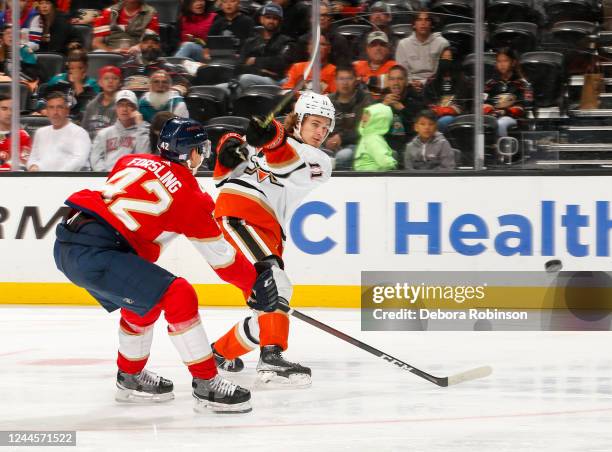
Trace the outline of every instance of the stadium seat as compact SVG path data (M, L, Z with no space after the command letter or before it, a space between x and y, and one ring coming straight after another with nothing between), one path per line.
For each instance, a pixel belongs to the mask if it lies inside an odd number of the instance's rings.
M536 18L536 14L533 8L533 4L532 0L489 0L486 10L486 15L487 21L491 24L498 24L510 22L535 22Z
M345 37L348 41L352 51L352 56L356 57L360 54L361 50L359 47L362 41L362 37L368 34L372 29L371 25L363 24L344 24L346 25L341 25L336 28L336 32L340 34Z
M276 85L255 85L250 87L234 100L233 109L233 114L237 116L247 117L256 116L265 117L271 112L278 103L282 95L282 91L280 87Z
M156 9L160 23L169 24L176 24L178 21L180 2L173 0L147 0L146 4Z
M20 116L20 122L22 126L31 137L33 137L37 129L51 124L49 119L45 116L41 116L35 115L36 116L25 115Z
M211 157L207 163L208 168L213 171L216 159L216 148L219 138L224 134L231 131L242 135L246 134L247 126L248 128L249 119L235 116L225 116L211 119L203 125L208 134L212 147L212 153Z
M486 52L483 54L484 62L485 81L491 78L494 72L495 68L496 57L495 53L491 52ZM462 65L463 71L466 78L470 79L474 77L474 70L475 54L471 53L466 56L463 60Z
M199 68L192 83L194 85L212 85L229 82L234 76L235 66L227 63L212 62Z
M123 54L112 52L88 52L88 65L87 76L97 79L99 69L107 65L115 66L120 67L125 61L125 57Z
M492 48L497 49L504 47L509 47L520 53L528 52L536 49L538 28L535 23L523 22L510 22L508 23L499 24L491 34L490 39L490 44Z
M401 24L397 24L391 25L391 29L393 34L394 35L399 39L401 39L409 37L413 32L413 28L412 24L406 23L399 23Z
M458 167L474 167L474 151L475 147L474 143L475 121L474 115L463 115L456 117L454 121L448 125L447 129L444 134L453 148L458 149L461 153L461 157L457 163ZM494 161L495 157L495 146L497 139L497 121L495 117L491 116L484 116L483 121L483 125L485 137L485 163Z
M192 86L188 94L185 98L185 102L189 112L190 117L201 122L205 122L216 117L228 115L228 94L225 89L215 86Z
M213 35L209 35L206 41L208 47L212 58L221 57L233 57L235 58L239 51L239 40L231 36Z
M598 8L598 4L596 0L547 0L544 4L544 8L550 24L562 21L589 21L594 22L600 19L600 13Z
M178 48L180 41L180 36L178 26L177 24L161 23L159 24L160 30L160 37L162 50L164 55L173 55Z
M534 94L534 105L538 118L545 108L556 107L561 108L563 100L565 76L564 63L564 58L562 54L557 52L537 51L523 54L520 59L521 67L526 78L531 83Z
M29 88L24 84L19 84L20 88L20 111L25 112L30 110L30 104L31 96ZM0 82L0 93L5 93L3 94L11 95L11 82Z
M443 37L447 39L452 46L456 48L459 54L463 56L473 51L474 43L474 38L475 32L473 23L453 23L445 26L442 31Z
M84 49L88 52L92 50L93 31L93 27L90 25L78 24L71 25L79 35L83 43Z
M62 54L50 52L41 52L36 54L38 67L43 68L41 79L41 84L46 82L55 75L63 72L65 68L64 63L64 57Z
M434 15L438 14L437 18L439 22L439 26L444 26L451 23L463 23L472 20L474 16L473 7L473 0L437 0L432 2L431 11Z
M542 43L543 49L563 53L565 57L566 69L568 75L580 75L590 71L596 60L596 49L594 48L595 35L597 31L597 27L594 23L583 21L566 21L557 23L553 26L545 42Z

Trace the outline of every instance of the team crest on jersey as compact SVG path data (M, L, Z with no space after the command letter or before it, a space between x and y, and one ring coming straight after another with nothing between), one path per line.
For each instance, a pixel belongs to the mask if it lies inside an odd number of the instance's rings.
M283 188L283 185L273 173L269 171L262 169L254 159L252 159L251 162L255 164L254 168L249 168L245 169L245 173L251 175L256 175L258 182L261 183L267 180L272 184L276 185Z

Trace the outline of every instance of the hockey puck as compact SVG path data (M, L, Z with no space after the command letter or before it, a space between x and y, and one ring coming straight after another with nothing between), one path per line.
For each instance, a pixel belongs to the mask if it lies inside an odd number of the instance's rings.
M554 273L559 272L562 268L563 266L561 261L557 259L553 259L546 262L544 266L545 267L545 271L549 273Z

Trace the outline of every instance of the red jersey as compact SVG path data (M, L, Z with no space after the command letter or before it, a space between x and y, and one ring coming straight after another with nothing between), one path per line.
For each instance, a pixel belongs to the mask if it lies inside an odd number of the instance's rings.
M94 22L94 37L104 37L110 35L111 31L111 10L109 8L103 10L101 15L96 18ZM125 10L125 8L121 8L117 21L117 25L124 30L135 15L128 15ZM154 14L145 31L145 34L150 33L160 34L158 14Z
M0 132L0 171L11 171L11 140L10 133ZM21 164L24 168L31 153L31 139L29 135L25 130L21 129L20 132L19 155Z
M179 235L184 235L189 239L222 279L249 293L256 277L254 267L227 242L213 217L214 203L210 196L203 192L189 169L181 165L150 154L135 154L121 157L107 178L105 186L101 191L82 190L69 197L66 204L102 219L120 233L141 257L153 263L157 260L164 246L172 239Z

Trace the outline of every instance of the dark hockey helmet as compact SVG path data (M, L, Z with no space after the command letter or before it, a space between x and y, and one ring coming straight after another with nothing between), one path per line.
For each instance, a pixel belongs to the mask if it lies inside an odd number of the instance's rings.
M199 122L192 119L174 117L165 122L161 130L157 147L162 157L171 161L179 163L186 162L189 158L191 150L196 149L199 154L204 155L205 159L209 158L211 149L211 144L206 131Z

